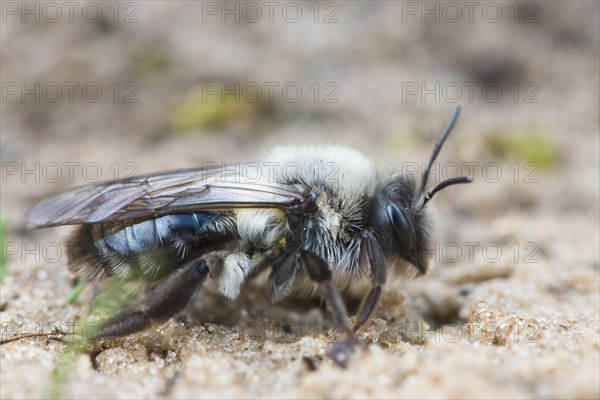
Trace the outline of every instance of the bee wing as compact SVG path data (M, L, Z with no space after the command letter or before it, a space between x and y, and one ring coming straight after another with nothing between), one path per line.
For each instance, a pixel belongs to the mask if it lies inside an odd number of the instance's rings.
M273 182L263 178L251 179L240 174L239 169L232 166L225 166L218 168L190 169L135 177L116 182L83 186L51 197L40 202L27 213L27 220L39 227L47 227L61 225L94 223L103 221L142 220L169 214L211 210L242 208L280 208L291 209L304 207L311 200L311 194L299 185L289 185Z

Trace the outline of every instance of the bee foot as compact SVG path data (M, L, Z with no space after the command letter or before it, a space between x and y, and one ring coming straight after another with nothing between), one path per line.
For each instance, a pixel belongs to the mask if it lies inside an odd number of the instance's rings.
M341 368L346 368L352 355L355 353L358 348L363 348L364 344L360 340L355 337L346 337L339 341L331 350L329 354L330 358Z

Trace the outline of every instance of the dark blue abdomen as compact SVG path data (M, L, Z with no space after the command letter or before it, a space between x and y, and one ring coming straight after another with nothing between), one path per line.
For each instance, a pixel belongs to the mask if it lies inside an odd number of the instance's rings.
M119 223L102 223L90 225L91 242L102 266L111 276L115 276L125 280L140 279L151 280L157 279L173 270L192 257L197 257L220 246L231 238L236 233L226 229L226 218L219 212L204 212L200 213L167 215L152 219L129 224Z

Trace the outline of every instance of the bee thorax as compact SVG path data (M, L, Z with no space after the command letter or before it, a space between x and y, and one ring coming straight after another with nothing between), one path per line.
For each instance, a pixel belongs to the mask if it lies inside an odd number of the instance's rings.
M237 226L238 234L241 240L252 243L258 246L264 247L269 247L279 242L284 235L286 228L286 221L285 216L281 211L268 209L266 210L242 210L237 212Z

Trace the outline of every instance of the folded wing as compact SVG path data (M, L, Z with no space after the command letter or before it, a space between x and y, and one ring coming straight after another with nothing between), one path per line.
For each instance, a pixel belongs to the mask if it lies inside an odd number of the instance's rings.
M311 194L300 185L289 185L270 181L260 177L251 179L241 174L240 167L225 166L216 168L180 170L170 172L134 177L121 181L83 186L51 197L40 202L27 213L27 220L38 227L94 223L106 221L141 220L154 218L163 215L209 210L244 208L270 208L299 209L305 207L311 199Z

